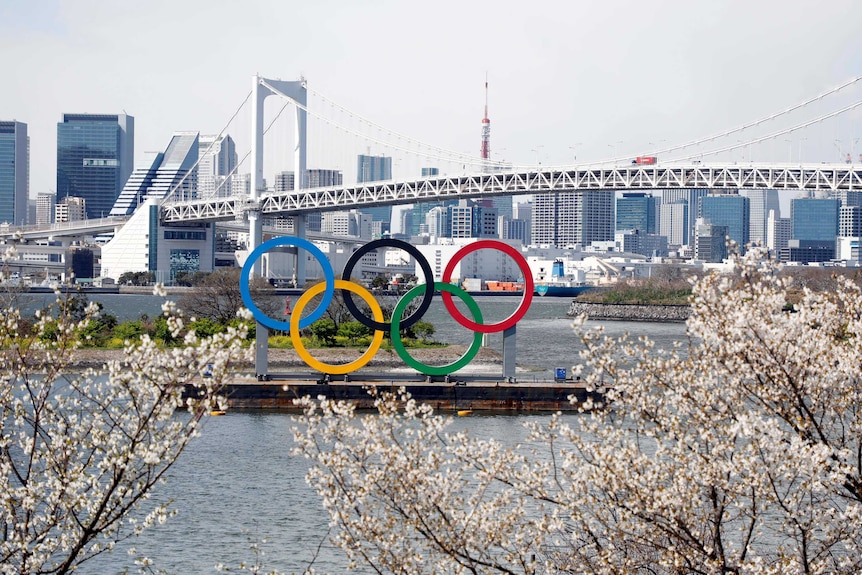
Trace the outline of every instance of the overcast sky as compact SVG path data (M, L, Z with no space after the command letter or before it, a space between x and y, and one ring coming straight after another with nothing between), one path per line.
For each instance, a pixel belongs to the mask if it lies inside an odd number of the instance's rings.
M148 150L163 150L175 130L218 132L248 92L253 73L290 80L305 75L311 87L334 101L385 126L448 149L478 154L486 72L489 78L493 157L519 163L601 159L610 155L641 154L654 143L677 143L705 136L785 108L862 74L862 3L855 0L625 1L497 1L439 0L423 3L402 1L266 0L220 1L0 0L0 119L27 122L31 143L31 195L56 188L56 126L63 113L118 113L124 110L135 118L137 160ZM824 156L862 134L862 121L857 113L834 131L845 143L834 143L830 135L809 146Z

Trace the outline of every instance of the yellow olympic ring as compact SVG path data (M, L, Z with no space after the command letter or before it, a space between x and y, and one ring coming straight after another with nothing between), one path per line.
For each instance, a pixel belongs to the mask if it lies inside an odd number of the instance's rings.
M300 358L309 366L323 373L338 374L346 374L365 366L375 355L382 343L384 332L376 330L369 348L357 359L347 364L333 365L324 363L311 356L302 343L299 333L299 324L303 308L308 304L312 297L324 291L328 282L321 282L305 291L295 304L290 321L290 336L295 350ZM335 284L335 289L342 289L350 291L358 295L369 305L374 319L381 323L384 318L382 310L379 304L370 292L362 286L351 281L336 279Z

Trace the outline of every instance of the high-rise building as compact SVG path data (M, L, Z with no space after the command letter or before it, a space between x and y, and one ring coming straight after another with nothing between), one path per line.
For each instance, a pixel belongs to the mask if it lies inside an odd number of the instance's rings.
M685 200L679 200L665 204L664 199L660 207L660 235L665 236L668 240L668 244L672 246L679 246L688 245L689 241L689 203Z
M838 234L839 214L839 200L823 198L796 198L791 200L791 227L792 239L830 242L834 242Z
M777 190L770 189L768 190L741 190L739 194L749 199L749 240L752 244L767 245L767 223L770 211L775 211L777 215L776 217L780 217L780 203Z
M68 196L61 199L55 206L55 210L54 221L58 223L77 221L83 220L87 218L86 205L86 200L83 198Z
M199 160L197 168L198 188L198 197L202 198L230 196L231 192L231 184L230 177L237 164L238 159L235 144L230 135L200 135L198 142Z
M562 192L555 194L537 194L534 198L532 212L532 244L565 247L575 245L586 246L595 241L606 241L614 239L614 191L599 190Z
M372 234L372 220L368 215L356 210L345 211L327 212L322 215L320 232L340 236L351 236L363 238L370 238Z
M841 206L839 214L839 227L838 236L843 237L862 237L862 206L854 205L848 206Z
M687 228L685 232L686 245L693 236L698 215L699 199L707 195L709 190L703 189L665 189L661 191L661 203L666 204L677 203L684 200L688 205L687 216ZM662 229L665 225L659 221L658 224ZM680 245L675 243L668 238L671 245ZM659 220L661 219L661 211L660 211Z
M387 180L392 179L392 158L384 156L357 155L357 183L363 183ZM361 211L372 216L373 221L383 222L387 232L391 223L391 214L392 210L391 206L380 206L378 207L362 207Z
M710 223L704 219L699 219L697 224L694 245L694 258L704 262L715 263L721 263L727 256L727 248L726 237L729 233L727 225L718 225Z
M343 185L343 175L340 170L324 169L306 169L306 180L308 188L331 187L339 186Z
M767 221L767 238L766 247L780 255L782 250L785 250L791 237L791 222L790 218L780 218L777 210L770 210Z
M27 133L27 124L16 121L0 121L0 222L16 225L22 225L27 223L27 203L29 195L29 141Z
M616 199L616 230L639 230L648 234L654 234L656 230L656 204L651 194L639 192L623 193L622 197Z
M172 194L177 199L194 199L197 194L197 169L195 165L199 157L199 138L197 132L176 132L164 152L157 153L142 167L137 168L129 178L118 197L106 215L118 216L131 215L148 198L160 199ZM87 214L92 214L88 200Z
M133 171L134 153L134 117L124 114L112 115L64 114L62 122L57 125L57 201L68 196L80 197L86 200L88 218L94 218L108 215Z
M43 225L53 223L56 200L56 194L50 193L38 193L36 199L36 216L35 223L38 225Z
M721 195L709 195L701 197L699 211L702 218L714 226L726 226L728 237L738 245L741 253L745 252L745 247L749 242L749 231L750 203L749 198L734 194L723 194Z
M427 211L425 218L425 224L428 234L435 237L450 237L451 231L451 226L449 220L449 212L448 207L437 206Z

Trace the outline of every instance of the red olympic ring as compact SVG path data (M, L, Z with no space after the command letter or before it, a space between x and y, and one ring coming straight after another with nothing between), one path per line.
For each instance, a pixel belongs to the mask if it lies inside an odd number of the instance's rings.
M486 248L499 250L510 256L517 263L523 274L525 284L521 302L514 312L506 319L493 324L483 324L477 323L465 317L455 305L452 294L448 292L442 292L442 298L445 306L452 318L461 325L473 331L481 333L493 333L506 330L517 324L527 312L533 297L534 283L529 265L521 253L514 246L495 240L480 240L464 246L458 250L448 262L443 273L442 282L451 284L451 277L455 267L462 258L475 251Z

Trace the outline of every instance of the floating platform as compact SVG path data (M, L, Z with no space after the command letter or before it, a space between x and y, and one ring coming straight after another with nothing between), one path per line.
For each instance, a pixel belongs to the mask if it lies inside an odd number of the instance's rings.
M230 408L295 410L294 399L305 396L356 402L357 409L374 409L374 399L367 391L367 386L376 386L378 390L395 392L402 386L418 401L432 406L438 411L462 411L510 413L572 411L578 411L586 400L601 401L601 394L587 390L583 384L569 380L520 382L480 378L460 379L454 376L442 381L407 381L388 378L376 378L353 376L336 380L325 377L318 379L271 375L269 381L233 382L225 390Z

